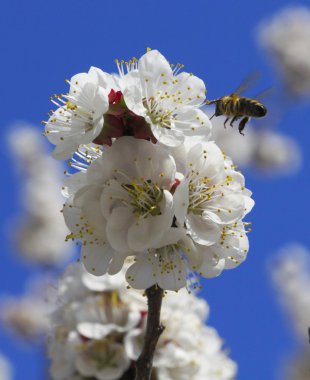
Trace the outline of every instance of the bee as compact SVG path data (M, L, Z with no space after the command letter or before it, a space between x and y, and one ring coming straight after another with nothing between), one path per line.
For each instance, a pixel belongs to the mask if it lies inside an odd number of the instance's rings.
M243 131L247 123L251 117L258 118L264 117L267 113L267 108L259 101L254 98L242 97L241 94L248 86L250 81L256 79L257 75L254 76L248 78L241 84L237 90L229 95L224 96L214 100L207 100L206 103L208 105L215 104L215 112L210 119L211 119L215 116L225 115L226 119L224 123L224 127L226 128L226 124L231 118L230 125L233 128L233 123L239 119L242 119L239 123L238 129L240 134L244 135Z

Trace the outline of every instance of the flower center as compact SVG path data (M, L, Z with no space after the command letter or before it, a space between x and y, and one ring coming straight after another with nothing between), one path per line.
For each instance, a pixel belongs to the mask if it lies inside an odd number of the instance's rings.
M125 74L138 69L138 62L137 58L133 57L131 57L133 58L127 61L115 59L115 64L116 62L117 67L120 77L127 75Z
M147 115L150 119L153 125L154 124L158 124L163 127L169 129L171 128L171 120L173 117L172 111L168 109L163 109L159 103L158 101L157 103L155 99L156 98L152 97L147 100L146 97L143 101L143 104L147 111Z
M200 179L194 179L190 180L189 185L189 203L188 212L192 212L192 213L197 215L201 215L204 210L205 202L210 201L214 192L213 187L209 185L209 181L207 177Z
M117 358L117 350L110 349L111 341L107 339L93 342L88 348L84 354L89 360L91 362L95 364L97 370L101 370L107 367L114 367L118 365L116 364Z
M122 188L128 192L129 196L129 200L123 201L132 208L134 215L138 218L145 218L149 215L155 216L161 214L160 206L163 196L162 190L158 186L153 184L150 180L142 180L141 184L133 181L129 184L122 184Z
M172 244L162 247L163 248L152 249L148 250L148 253L154 255L157 259L157 264L160 268L162 273L169 273L175 269L176 267L174 260L175 257L180 257L181 255L180 251L182 247L181 248L181 244L175 243L176 244Z
M49 114L50 118L49 122L63 132L70 131L72 127L72 122L74 119L74 125L77 130L83 129L86 133L90 131L94 128L94 115L95 111L90 107L86 98L82 96L78 99L75 94L78 90L73 90L74 95L66 94L59 94L49 98L59 109L59 111L56 115L55 111L51 110ZM54 133L53 130L47 129L46 134L50 133ZM77 81L74 88L77 88L78 82ZM48 124L48 122L42 121L43 124ZM64 140L63 135L59 140ZM72 132L70 136L73 136L74 132ZM68 83L73 84L71 82L67 81Z
M210 181L207 177L199 178L195 178L189 181L189 203L188 212L198 215L202 215L203 211L205 211L207 202L216 197L223 197L224 193L219 189L227 184L227 187L232 180L231 176L227 176L225 180L217 184L210 185ZM222 210L218 209L216 210L219 212Z

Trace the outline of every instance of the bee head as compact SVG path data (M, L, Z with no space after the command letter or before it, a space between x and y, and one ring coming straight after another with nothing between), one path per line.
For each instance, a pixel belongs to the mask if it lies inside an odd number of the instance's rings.
M259 104L257 107L257 116L260 117L264 117L267 113L267 109L263 104Z

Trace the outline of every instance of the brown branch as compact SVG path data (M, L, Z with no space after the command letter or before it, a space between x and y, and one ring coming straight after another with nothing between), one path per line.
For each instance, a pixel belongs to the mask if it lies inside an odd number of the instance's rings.
M140 355L136 363L136 375L135 380L149 380L151 376L154 352L159 338L165 327L160 323L160 314L163 295L163 290L156 285L154 285L146 290L146 295L148 299L148 312L146 332L144 340L144 344Z
M132 367L131 367L124 373L123 374L121 378L119 379L122 380L133 380L135 375L135 369L133 365Z

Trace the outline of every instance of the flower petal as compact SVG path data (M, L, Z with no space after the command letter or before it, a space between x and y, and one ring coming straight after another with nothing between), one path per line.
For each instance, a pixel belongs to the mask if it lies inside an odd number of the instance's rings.
M182 72L176 76L175 79L176 84L173 87L174 92L180 92L181 97L186 104L190 104L192 106L199 106L204 102L206 91L205 85L203 81L199 78L195 76L190 73Z
M130 251L127 238L128 231L131 226L134 222L134 217L131 211L128 207L118 207L113 210L107 222L106 232L108 240L112 247L117 251L122 252L126 252Z
M157 262L156 267L156 281L159 286L163 289L168 290L172 290L176 291L186 286L187 269L181 256L173 256L173 264L170 268L170 270L167 270L164 263L171 263L171 259L170 255L165 256L167 257L161 258L162 262Z
M112 258L116 253L109 245L108 243L99 241L100 242L93 242L93 244L89 244L83 245L81 253L82 259L86 270L93 275L100 276L106 273L109 267L110 262Z
M140 84L141 83L134 84L133 82L133 84L126 86L123 91L123 94L126 105L129 109L137 115L144 117L146 116L146 109L143 104L143 97L142 90Z
M207 217L203 218L199 215L189 214L186 220L186 224L188 232L194 241L199 244L207 246L212 245L219 240L221 234L221 230L219 226L213 221Z
M160 205L161 215L151 216L138 220L129 227L128 234L128 244L131 250L139 252L149 248L155 245L162 237L171 226L172 224L174 214L173 201L173 197L171 193L165 190L163 193L163 199Z
M158 90L163 87L164 88L170 84L172 76L172 70L169 63L166 59L159 51L155 50L149 51L140 58L138 65L139 73L142 87L149 98L154 95L155 95Z
M128 256L132 255L132 253L123 252L119 252L115 254L114 254L110 263L109 267L108 274L112 276L116 274L122 270L125 261Z
M208 141L211 135L212 125L208 117L204 112L199 109L189 107L185 107L178 111L175 117L175 127L183 132L187 136L193 137L200 136L201 140L205 142Z
M222 190L221 196L212 198L208 202L208 210L203 214L217 223L232 223L239 219L243 218L244 212L244 198L241 193L236 193L229 190Z
M78 172L66 178L63 184L62 191L63 196L67 197L68 198L74 195L80 188L84 187L87 183L87 177L85 173L83 172Z
M74 142L73 142L69 144L67 143L60 143L57 145L56 146L52 153L53 158L57 159L58 160L65 160L69 159L78 148L78 144Z
M177 147L181 145L184 141L185 138L183 132L178 130L174 128L166 128L162 126L159 124L155 124L151 123L151 129L154 136L158 141L160 143L166 146L171 147Z
M184 224L188 209L189 203L189 180L183 180L177 187L173 196L175 205L175 216L180 226L183 226Z
M219 259L216 253L213 249L213 246L207 247L201 246L197 246L197 248L200 254L201 261L198 269L197 270L198 273L203 276L207 278L211 278L216 277L221 274L225 266L225 259Z
M111 89L115 90L115 91L119 89L119 85L118 83L119 79L114 75L109 74L96 67L92 66L89 71L88 73L92 79L93 77L94 79L98 85L107 90L108 94L111 90Z
M90 225L90 229L91 227L97 235L105 239L105 235L106 221L103 216L101 212L100 205L100 197L102 193L102 187L95 185L90 185L84 187L77 192L74 198L74 205L81 208L82 213L85 218Z
M174 181L176 168L174 160L165 149L157 144L155 145L145 140L135 139L134 137L124 136L114 142L112 146L107 152L103 154L102 160L113 162L113 170L111 170L111 177L122 183L128 184L133 180L137 181L142 179L151 181L158 184L158 186L170 189Z
M189 150L188 153L188 161L191 165L191 169L192 169L199 173L199 177L206 177L212 179L216 177L223 172L224 164L224 158L222 152L214 142L208 142L201 144L195 144L194 146L188 145ZM190 138L185 141L189 142Z
M136 262L129 267L126 273L126 278L128 282L133 288L138 289L147 289L156 283L156 279L153 264L152 259L146 255L142 254L140 256L136 256Z

